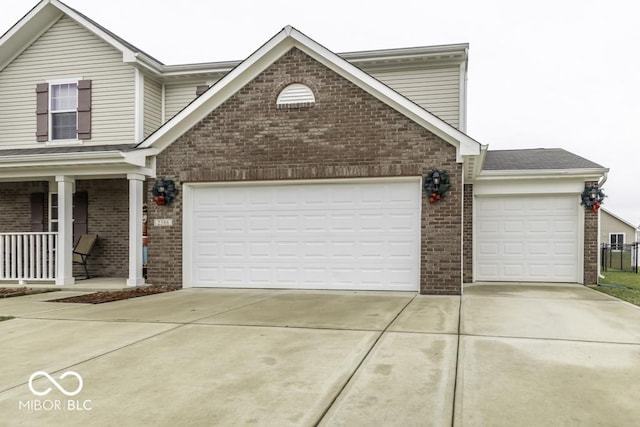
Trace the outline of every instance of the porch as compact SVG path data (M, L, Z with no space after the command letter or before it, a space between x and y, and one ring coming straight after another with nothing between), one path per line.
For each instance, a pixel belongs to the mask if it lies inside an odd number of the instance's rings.
M147 156L153 154L151 150L137 149L134 143L103 145L87 144L0 150L0 233L6 234L2 244L3 257L0 261L0 286L11 283L33 285L54 283L58 286L75 286L76 277L84 277L73 265L73 246L79 235L90 233L100 235L95 253L90 260L89 271L102 277L122 277L127 286L144 286L142 229L145 179L149 176L154 176L153 163L147 161ZM81 287L88 286L87 281L82 280Z
M73 247L83 234L95 234L99 236L98 241L88 260L89 274L105 278L122 278L129 287L144 285L142 258L143 252L142 231L143 177L135 174L124 177L92 177L80 180L57 175L54 179L25 182L0 182L0 200L5 201L0 209L0 287L12 283L20 286L42 284L73 285L79 280L86 282L82 266L74 263Z

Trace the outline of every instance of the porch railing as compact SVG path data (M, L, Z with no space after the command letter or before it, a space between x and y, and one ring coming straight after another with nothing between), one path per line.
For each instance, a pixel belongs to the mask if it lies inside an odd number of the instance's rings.
M35 281L48 281L55 280L57 259L56 250L58 239L58 233L52 232L30 232L28 233L0 233L0 280Z

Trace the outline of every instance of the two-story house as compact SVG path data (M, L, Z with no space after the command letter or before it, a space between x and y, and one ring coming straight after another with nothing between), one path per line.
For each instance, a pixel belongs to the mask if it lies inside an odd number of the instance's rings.
M58 0L42 0L0 39L0 280L51 280L61 286L75 283L71 249L79 236L88 232L100 235L90 262L93 275L125 278L130 286L143 285L143 205L148 207L148 282L196 286L419 291L425 293L461 293L463 281L529 281L595 283L597 275L597 213L580 206L581 194L598 184L608 169L563 150L525 150L491 151L466 134L466 98L468 45L462 44L335 54L292 27L286 27L243 61L167 66Z

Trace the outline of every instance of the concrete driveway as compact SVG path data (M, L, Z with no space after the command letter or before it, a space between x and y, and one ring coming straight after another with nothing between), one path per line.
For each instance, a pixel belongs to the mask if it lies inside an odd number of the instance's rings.
M634 425L640 417L640 310L580 285L468 285L464 297L420 296L410 293L220 290L191 289L100 305L48 303L43 300L72 295L69 291L0 300L0 314L17 317L0 323L0 425L98 426L103 425L349 425L445 426L450 425Z

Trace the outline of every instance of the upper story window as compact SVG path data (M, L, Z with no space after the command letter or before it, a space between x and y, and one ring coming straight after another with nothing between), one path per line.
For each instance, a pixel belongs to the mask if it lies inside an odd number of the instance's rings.
M53 143L76 142L91 139L91 80L78 80L74 81L43 83L37 85L36 90L37 101L36 116L36 133L37 141Z
M78 96L77 83L68 83L66 84L53 84L50 86L51 126L51 140L77 139L77 116Z
M277 98L276 103L277 108L293 108L312 107L315 103L315 97L313 91L307 86L299 83L295 83L287 86L281 91Z

